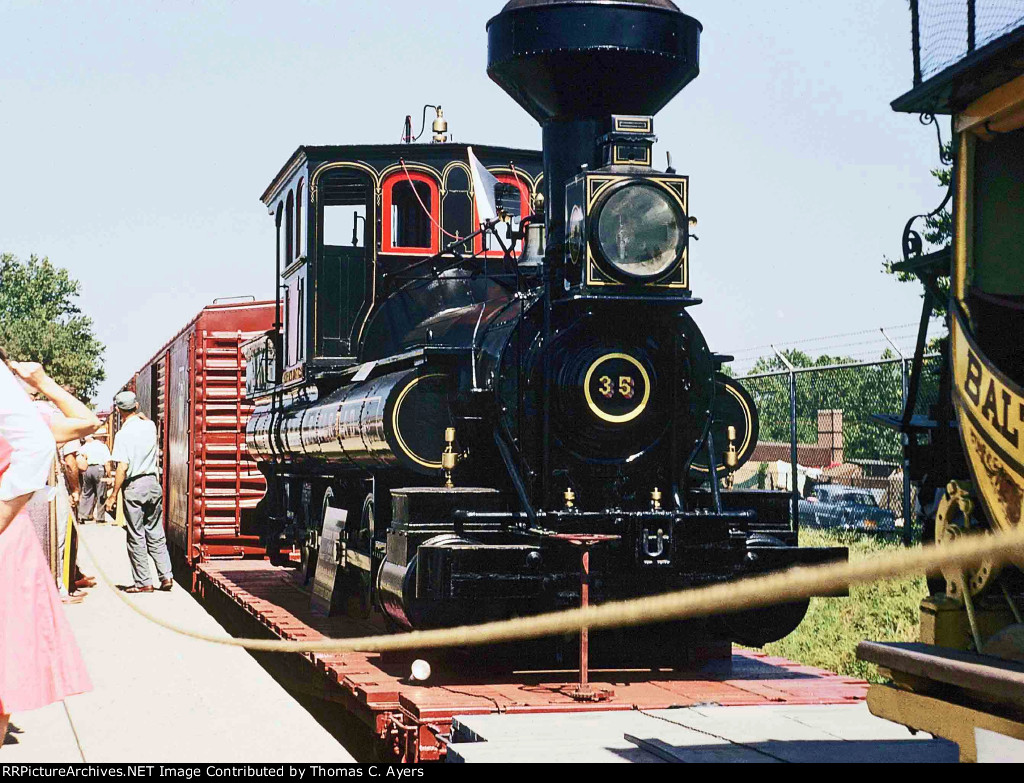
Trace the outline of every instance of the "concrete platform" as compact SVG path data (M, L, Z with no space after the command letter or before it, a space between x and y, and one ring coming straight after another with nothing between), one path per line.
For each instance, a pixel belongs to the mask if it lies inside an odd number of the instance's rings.
M94 691L35 712L12 716L17 743L0 748L0 763L55 762L241 762L264 763L299 762L350 762L354 758L244 650L194 641L157 627L130 610L101 582L82 604L65 607L93 681ZM177 585L172 592L140 595L131 599L175 624L207 633L228 635L184 589ZM108 575L118 583L131 583L123 529L103 524L82 527L83 539ZM98 573L83 545L80 555L83 572Z
M959 755L957 745L922 734L913 737L906 728L872 716L864 704L850 705L791 705L744 707L692 707L666 710L560 715L484 715L455 717L447 758L448 762L470 762L731 763L956 763Z

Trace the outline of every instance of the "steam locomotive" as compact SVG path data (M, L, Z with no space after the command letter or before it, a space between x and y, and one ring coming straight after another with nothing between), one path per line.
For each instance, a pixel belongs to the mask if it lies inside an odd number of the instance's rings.
M757 408L747 391L722 370L730 357L713 354L690 311L699 304L690 281L690 196L687 176L653 168L654 115L698 75L701 25L667 0L512 0L488 23L490 77L543 126L543 153L476 145L474 154L494 178L499 220L481 220L467 146L449 142L442 109L436 108L432 143L298 148L262 196L277 226L277 328L246 345L248 396L258 405L247 426L247 443L269 485L261 510L266 541L282 560L295 551L323 609L383 618L394 629L418 629L498 619L577 605L581 595L578 544L593 545L589 595L600 603L845 557L845 550L799 548L792 496L787 492L727 490L729 476L752 455L758 436ZM808 606L802 602L673 628L605 634L604 650L680 647L680 636L760 645L783 637L797 627Z

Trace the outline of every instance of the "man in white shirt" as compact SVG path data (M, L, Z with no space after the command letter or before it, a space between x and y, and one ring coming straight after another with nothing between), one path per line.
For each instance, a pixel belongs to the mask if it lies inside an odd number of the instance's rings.
M109 474L112 455L105 443L89 434L78 452L79 461L86 464L81 483L81 494L78 506L78 518L81 523L96 521L96 515L102 521L104 513L103 504L104 477Z
M136 395L128 390L115 396L114 402L124 419L115 437L112 460L117 466L113 490L106 503L107 511L114 511L118 492L123 490L128 552L133 572L134 584L124 590L129 593L151 593L155 589L150 580L149 557L156 563L160 591L170 591L173 586L172 569L163 525L162 504L162 488L159 480L157 430L154 423L140 415Z

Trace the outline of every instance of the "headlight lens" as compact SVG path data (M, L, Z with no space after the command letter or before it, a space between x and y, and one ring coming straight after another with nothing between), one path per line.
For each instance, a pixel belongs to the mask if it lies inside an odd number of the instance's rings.
M656 278L664 275L680 260L685 248L687 236L686 218L681 208L672 200L671 196L655 186L647 184L632 184L621 188L611 194L600 209L596 229L599 249L605 260L619 272L634 278Z

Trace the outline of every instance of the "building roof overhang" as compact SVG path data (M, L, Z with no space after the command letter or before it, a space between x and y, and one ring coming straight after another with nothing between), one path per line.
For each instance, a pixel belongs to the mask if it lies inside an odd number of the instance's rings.
M1024 26L1021 26L983 46L915 87L891 103L892 108L899 112L931 114L955 114L992 90L1024 73Z

